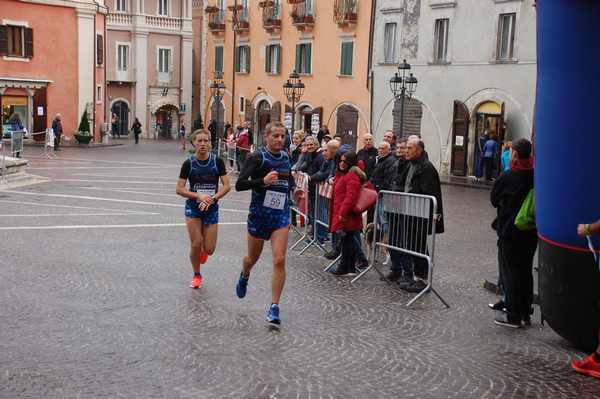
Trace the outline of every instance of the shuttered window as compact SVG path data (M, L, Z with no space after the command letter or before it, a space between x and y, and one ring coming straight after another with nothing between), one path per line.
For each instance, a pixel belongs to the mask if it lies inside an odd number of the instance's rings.
M266 45L266 56L265 71L270 74L280 74L281 52L281 46L278 44L274 44L272 45Z
M353 42L342 42L341 47L340 75L345 75L349 76L352 75L353 53Z
M304 74L311 74L312 60L311 61L312 53L312 43L301 43L296 46L296 56L295 69L297 73Z
M0 25L0 55L5 56L33 58L33 29L20 26Z
M216 46L215 49L215 71L218 72L223 72L223 63L224 47L222 46Z
M250 46L246 45L242 45L244 46L239 46L236 50L236 57L235 68L236 72L241 73L250 73L250 67L251 63L250 56L251 55Z
M97 41L96 45L97 53L97 65L101 65L103 64L104 54L104 49L103 36L101 35L97 35Z

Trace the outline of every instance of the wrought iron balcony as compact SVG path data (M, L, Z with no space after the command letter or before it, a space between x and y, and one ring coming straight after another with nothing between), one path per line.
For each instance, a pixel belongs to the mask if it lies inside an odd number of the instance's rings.
M259 2L259 7L262 7L262 12L263 26L266 30L270 32L277 31L281 29L281 6L279 1L268 0L264 0Z
M358 0L334 0L334 19L336 23L340 26L345 26L357 23L358 17Z
M243 33L248 32L250 27L249 20L249 11L248 7L244 7L241 3L237 7L233 6L228 7L231 12L232 10L232 18L234 30L239 33Z
M225 10L215 6L208 6L204 9L208 16L208 26L210 31L214 33L219 33L225 31Z
M290 4L291 8L290 16L291 15L293 24L300 30L306 30L314 27L315 17L313 6L313 0L287 0Z

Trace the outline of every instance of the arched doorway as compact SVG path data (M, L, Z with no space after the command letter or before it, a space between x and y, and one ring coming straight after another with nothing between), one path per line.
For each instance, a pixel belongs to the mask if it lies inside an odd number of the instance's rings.
M170 104L168 104L159 108L156 112L156 124L157 138L164 139L169 139L177 137L177 133L179 128L179 115L177 107Z
M342 136L342 143L350 145L354 150L356 149L358 133L358 124L359 114L357 109L350 105L342 105L337 109L336 134Z
M297 109L296 124L296 130L302 130L308 134L311 130L312 107L308 105L304 105Z
M127 136L128 132L129 120L129 109L128 104L124 101L119 100L114 103L111 108L111 121L113 114L117 116L117 121L116 125L111 128L115 129L112 135L123 136Z
M479 178L483 176L483 149L486 141L490 138L498 142L494 165L496 165L491 176L496 177L500 174L500 161L501 149L504 143L505 137L505 131L504 104L499 104L493 101L487 101L479 105L474 113L474 147L472 163L472 170L474 175Z
M259 102L257 109L257 119L256 117L257 125L257 136L256 138L258 146L263 146L263 139L267 124L269 124L271 120L271 106L265 99Z

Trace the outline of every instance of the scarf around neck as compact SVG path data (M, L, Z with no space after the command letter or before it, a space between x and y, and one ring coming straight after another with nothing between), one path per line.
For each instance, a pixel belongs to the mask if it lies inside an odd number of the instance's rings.
M534 157L530 157L526 159L519 159L511 160L510 163L510 169L517 172L534 170L533 169L534 165Z

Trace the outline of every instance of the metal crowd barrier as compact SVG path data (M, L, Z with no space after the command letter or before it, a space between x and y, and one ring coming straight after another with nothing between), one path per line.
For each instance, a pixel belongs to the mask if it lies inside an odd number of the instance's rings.
M290 248L292 250L296 248L300 243L310 240L310 234L308 228L309 195L308 174L301 172L292 172L295 181L296 189L302 192L296 199L296 197L292 198L291 210L297 215L301 217L300 226L292 226L296 232L301 236ZM301 250L300 254L304 253L308 246Z
M315 194L314 207L315 211L314 226L315 236L319 225L329 231L330 226L329 221L331 202L333 190L333 185L327 181L316 184L316 190ZM329 271L341 258L340 254L336 259L328 263L324 269L324 271Z
M413 268L418 265L421 267L426 266L428 272L426 281L426 287L413 298L406 306L410 306L428 292L433 292L447 308L451 307L447 303L433 287L433 279L436 232L437 206L436 198L432 196L386 191L380 191L377 199L376 210L381 206L382 212L376 212L375 214L371 261L368 267L352 280L352 284L366 274L369 270L374 269L383 277L382 273L377 269L375 253L378 248L399 252L409 256L403 256L404 260L411 263ZM388 222L384 231L384 222Z
M227 173L229 174L236 170L236 146L235 142L230 143L223 139L219 139L218 144L217 155L222 158L224 158L226 165Z

